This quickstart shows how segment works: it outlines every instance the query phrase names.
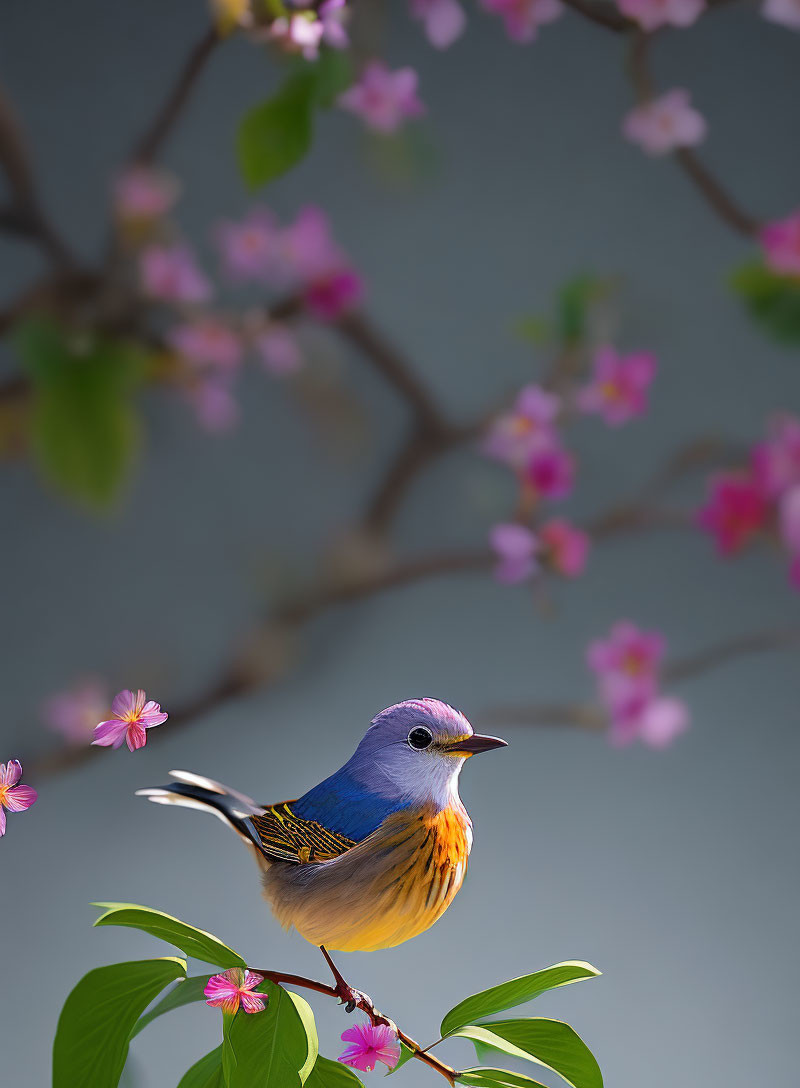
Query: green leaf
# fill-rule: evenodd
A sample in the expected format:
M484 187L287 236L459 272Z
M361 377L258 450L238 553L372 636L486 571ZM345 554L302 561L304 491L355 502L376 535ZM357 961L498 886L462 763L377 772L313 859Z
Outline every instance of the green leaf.
M318 1058L318 1040L312 1011L307 1002L297 995L266 980L258 988L258 992L267 994L269 998L266 1011L253 1014L224 1015L223 1067L228 1088L298 1088L306 1083Z
M546 1088L540 1083L518 1073L492 1068L479 1067L463 1071L458 1078L458 1083L475 1086L479 1088Z
M303 158L310 148L312 136L313 106L317 92L317 81L312 71L296 71L288 77L276 96L250 110L241 121L237 136L237 150L240 169L246 184L253 189L266 184L286 172Z
M226 1088L222 1065L222 1044L190 1068L179 1083L178 1088Z
M752 317L761 324L774 339L786 344L800 344L800 280L780 275L770 270L758 260L749 262L736 270L731 278L731 286L743 299Z
M314 95L316 104L323 108L329 108L333 106L340 95L349 87L353 80L353 66L348 52L328 47L324 47L321 51L318 59L313 67L315 79Z
M126 1060L131 1030L146 1007L173 980L185 974L186 964L182 959L169 958L121 963L95 969L86 974L68 996L59 1018L53 1051L53 1088L75 1088L79 1085L90 1085L94 1088L117 1088Z
M574 1088L603 1088L602 1074L590 1050L570 1026L560 1021L542 1018L527 1018L489 1022L485 1024L464 1026L452 1033L453 1036L468 1038L480 1046L492 1048L513 1057L532 1061L556 1072Z
M131 1040L140 1033L153 1020L174 1009L192 1003L204 1000L204 990L210 976L206 974L201 976L194 976L178 982L176 986L168 992L156 1006L141 1016L131 1032Z
M125 342L89 334L68 336L56 323L48 319L32 319L19 330L16 343L33 384L31 443L42 474L62 492L98 508L108 505L116 495L131 466L138 445L139 428L131 397L143 374L145 358L141 350Z
M140 929L179 948L188 956L225 968L237 966L246 967L245 961L234 951L212 934L189 925L163 912L142 905L108 902L91 904L105 909L105 913L95 921L94 926L117 925Z
M599 971L590 964L582 961L565 961L534 973L516 978L470 996L447 1013L441 1024L442 1037L463 1026L532 1000L546 991L600 975Z
M306 1082L306 1088L363 1088L362 1081L346 1066L339 1062L319 1056L309 1077Z
M575 277L565 283L559 291L557 301L557 325L561 339L567 346L579 344L585 337L590 307L609 290L607 282L596 276L584 274Z

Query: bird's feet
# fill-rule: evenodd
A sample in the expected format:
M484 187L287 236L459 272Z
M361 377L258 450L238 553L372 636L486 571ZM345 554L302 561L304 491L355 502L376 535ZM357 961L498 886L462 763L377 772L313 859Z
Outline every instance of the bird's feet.
M392 1022L377 1011L371 998L363 992L350 986L346 981L332 960L326 949L321 945L321 950L331 970L334 977L336 993L349 1015L357 1008L366 1013L373 1024L383 1024L396 1030Z

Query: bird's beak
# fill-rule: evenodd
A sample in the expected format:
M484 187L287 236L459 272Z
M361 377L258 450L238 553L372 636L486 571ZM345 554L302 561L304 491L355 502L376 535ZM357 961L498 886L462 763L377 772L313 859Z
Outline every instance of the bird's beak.
M506 741L496 737L478 734L473 734L466 737L453 741L449 749L450 753L456 755L462 755L466 757L506 746Z

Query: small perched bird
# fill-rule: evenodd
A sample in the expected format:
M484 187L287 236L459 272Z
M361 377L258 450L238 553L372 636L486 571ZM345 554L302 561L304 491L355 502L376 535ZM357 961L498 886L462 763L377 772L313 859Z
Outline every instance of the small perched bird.
M352 757L342 768L298 799L264 806L210 779L175 770L170 785L137 791L153 802L210 810L232 827L254 852L262 870L264 893L282 926L295 928L307 941L322 947L344 951L371 950L398 945L430 927L447 909L463 882L472 841L471 821L459 797L458 778L467 757L506 745L502 739L476 734L465 716L443 702L427 698L407 700L377 714Z

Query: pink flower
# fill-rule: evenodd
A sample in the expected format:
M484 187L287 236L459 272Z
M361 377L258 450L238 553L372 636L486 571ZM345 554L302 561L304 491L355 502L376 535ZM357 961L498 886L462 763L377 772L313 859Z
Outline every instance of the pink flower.
M175 203L179 194L179 186L172 176L160 171L144 167L132 167L120 175L114 183L113 196L113 203L115 215L122 223L134 225L147 225L165 216Z
M346 49L349 44L349 38L346 28L350 13L345 0L323 0L318 9L318 15L323 27L323 41L334 49Z
M413 17L422 21L429 42L438 49L447 49L463 33L466 23L466 17L463 9L458 0L411 0L411 12Z
M612 347L604 347L597 352L594 362L594 370L591 382L578 392L577 403L580 410L589 414L599 414L610 426L617 426L645 413L647 409L647 392L656 374L656 360L652 354L644 352L635 353L625 356L619 355Z
M140 259L140 277L142 289L147 295L166 302L181 303L197 303L207 301L211 295L211 285L200 269L190 247L180 244L166 245L150 245L143 252Z
M20 812L28 809L36 802L38 795L36 790L31 787L19 783L22 773L22 763L18 760L11 760L7 763L0 763L0 837L4 836L6 831L6 819L5 810L12 812Z
M770 498L776 498L789 488L800 482L800 420L788 414L774 417L769 423L766 439L754 448L752 456L752 467L758 486Z
M360 277L353 269L341 268L312 281L306 288L304 296L306 306L314 316L323 321L333 321L354 308L360 301L363 296L363 282Z
M781 499L778 514L778 525L781 538L791 558L789 572L791 584L796 588L800 588L800 485L796 485L786 492Z
M338 100L340 106L362 118L367 126L382 133L395 132L407 119L421 116L426 110L417 95L418 75L412 68L406 67L392 71L381 61L372 61L365 68L359 81L341 95Z
M680 147L689 147L699 145L706 138L707 126L702 115L690 105L689 91L676 88L633 109L624 119L622 130L625 137L632 142L637 144L648 154L655 156L667 154Z
M575 459L571 453L558 443L534 450L525 469L526 478L539 496L553 500L565 498L571 491L573 487L575 471Z
M491 425L483 447L486 455L518 468L522 467L536 449L554 444L556 438L555 425L561 406L561 399L557 395L547 392L538 385L529 385L522 389L511 411L497 418Z
M603 697L616 708L633 698L652 697L656 690L658 673L665 650L665 640L660 633L653 631L643 631L630 621L621 621L613 626L607 638L591 642L587 652L587 663L596 676Z
M766 0L760 11L765 19L795 30L800 30L800 0Z
M325 28L322 22L316 18L316 13L305 12L276 18L271 24L267 35L269 39L277 42L287 53L299 53L307 60L312 61L317 59Z
M400 1058L400 1046L395 1032L386 1025L373 1025L369 1023L361 1023L348 1028L341 1036L342 1040L351 1044L337 1060L361 1071L373 1071L377 1062L384 1063L390 1071L396 1066Z
M302 284L327 276L333 271L348 265L347 257L334 240L326 214L317 206L307 205L300 210L294 222L281 231L279 253L280 261L278 272L284 286Z
M499 559L493 574L500 583L511 584L524 581L539 568L535 556L539 546L535 534L525 526L515 523L499 523L490 530L490 544Z
M560 17L564 11L564 7L560 0L481 0L483 8L487 11L499 15L503 20L507 34L513 40L519 42L528 42L534 40L537 35L539 26L551 23Z
M724 556L730 556L741 550L765 525L768 514L767 503L760 486L746 473L729 472L715 475L710 479L710 493L707 503L699 512L697 518L699 525L714 537L718 552Z
M196 418L201 427L210 433L218 434L230 431L239 421L239 406L234 396L229 376L216 372L204 372L187 388L187 397L194 410Z
M100 722L95 728L93 745L119 748L125 740L131 752L146 745L146 730L162 724L169 716L161 710L160 705L152 700L146 701L146 693L140 688L135 695L131 690L126 689L118 693L112 702L113 719Z
M222 319L212 316L204 316L176 327L168 334L167 339L171 346L188 362L199 367L209 366L227 370L235 369L241 360L243 350L241 341L235 332Z
M609 740L616 746L625 746L638 739L651 747L662 749L668 746L689 727L689 710L683 701L673 697L638 695L612 708Z
M765 225L760 232L760 239L763 249L767 266L778 274L796 277L800 276L800 208L785 219L771 222Z
M207 1005L221 1008L225 1014L234 1015L241 1006L245 1013L251 1014L263 1011L268 1003L268 995L254 993L257 987L264 982L264 976L256 972L235 967L210 977L204 989Z
M559 519L552 519L541 527L539 533L542 555L555 571L566 577L574 578L582 574L585 568L590 547L590 537L583 531L572 526L569 522Z
M224 270L228 277L235 281L264 280L273 268L280 240L279 231L272 214L265 208L257 207L252 209L241 222L224 221L215 229L215 239L220 252Z
M255 348L265 368L274 375L283 376L295 372L301 368L303 362L301 352L295 336L284 324L271 323L255 336Z
M665 25L680 27L688 27L694 23L706 7L704 0L617 0L617 5L622 13L639 24L645 31L651 32Z
M96 679L85 679L71 689L53 695L44 702L42 708L43 717L50 728L59 733L70 743L82 743L88 740L98 721L104 714L108 705L108 701L103 686Z

